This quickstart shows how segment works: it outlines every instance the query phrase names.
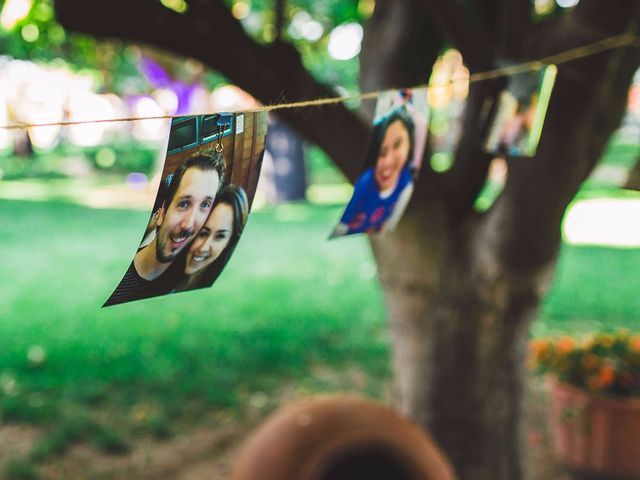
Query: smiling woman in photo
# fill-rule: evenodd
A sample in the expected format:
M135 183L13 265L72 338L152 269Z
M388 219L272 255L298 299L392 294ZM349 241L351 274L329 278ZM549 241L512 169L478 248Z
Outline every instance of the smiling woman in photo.
M356 233L371 233L394 228L411 196L413 189L413 182L410 161L413 157L414 133L414 122L404 106L393 109L374 123L372 142L365 158L365 165L369 165L356 182L353 195L339 223L333 232L332 237Z
M246 192L238 185L229 185L221 190L216 199L210 214L204 225L198 233L183 257L184 275L176 288L177 291L196 289L210 286L220 274L236 246L242 232L248 216L248 202Z

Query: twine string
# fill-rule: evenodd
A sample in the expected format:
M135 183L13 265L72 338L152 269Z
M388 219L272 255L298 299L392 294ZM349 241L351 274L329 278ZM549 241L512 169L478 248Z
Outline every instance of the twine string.
M640 48L640 38L628 33L610 37L538 59L522 63L470 74L468 79L454 79L430 84L426 83L406 88L417 89L423 88L432 89L441 88L462 81L472 83L539 70L550 64L561 64L591 56L609 50L625 47ZM293 102L273 104L249 109L239 110L238 113L249 113L320 106L352 101L358 101L377 98L383 94L399 88L391 88L358 94L323 98ZM0 129L6 130L58 126L69 126L87 124L126 122L149 120L163 120L179 117L174 115L160 115L156 116L115 118L41 123L26 123L22 122L0 126Z

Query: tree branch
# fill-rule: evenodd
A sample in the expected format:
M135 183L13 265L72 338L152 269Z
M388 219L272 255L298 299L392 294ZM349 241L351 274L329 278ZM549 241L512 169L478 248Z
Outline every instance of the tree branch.
M443 179L445 200L449 207L452 218L463 219L473 212L473 205L478 194L486 181L489 165L495 155L484 153L483 146L488 128L488 122L491 118L490 112L495 109L495 102L499 92L505 86L505 78L471 84L467 99L463 121L461 126L463 134L459 140L455 154L455 162L451 170L445 174Z
M68 29L101 37L113 37L134 42L147 43L184 55L196 58L219 72L266 104L284 100L293 101L337 96L335 92L315 80L303 66L299 54L291 45L281 42L262 46L250 38L221 1L197 0L189 3L190 9L183 15L168 10L155 0L113 0L109 2L87 2L83 0L56 0L55 5L59 21ZM359 167L358 160L368 137L369 127L361 116L349 110L342 103L333 106L279 111L279 116L306 138L322 147L352 181L357 175Z
M502 10L503 0L475 0L473 2L483 21L484 29L491 37L494 43L499 39L499 23L501 19L499 13Z
M640 5L636 2L630 3L626 0L612 0L608 2L580 2L573 10L555 18L546 21L537 26L531 26L530 35L525 39L524 44L527 59L535 59L554 54L628 32L636 34L640 33L640 26L635 22L628 22L629 18L634 18L633 9L637 9ZM618 12L627 13L626 17L615 14Z
M507 0L502 7L502 11L503 21L500 23L505 26L504 38L501 42L501 49L504 49L504 54L511 59L518 59L522 58L523 50L523 44L522 39L528 37L532 25L531 18L531 0Z
M468 66L474 71L481 71L492 67L494 46L484 29L480 28L470 20L469 15L460 8L459 4L452 0L418 0L426 14L436 21L444 32L461 52Z
M437 56L444 44L442 36L434 26L432 21L424 15L423 11L414 0L395 0L391 2L378 2L365 30L360 58L360 69L361 87L365 92L379 89L407 87L418 84L426 84Z
M285 6L286 0L276 0L275 5L275 20L276 40L281 41L283 37L283 32L285 20Z
M618 126L625 112L626 97L618 93L627 89L640 62L640 50L631 48L621 48L571 62L560 67L537 153L535 159L517 158L510 163L508 179L503 193L487 216L483 226L486 241L495 247L498 256L504 264L519 270L531 270L550 262L555 255L560 241L560 225L565 209L599 159L610 135ZM636 25L640 17L640 8L636 7L635 12L623 9L617 10L608 4L609 18L600 22L593 17L594 24L617 26L617 30L609 30L611 34L621 33ZM590 9L590 15L603 15L598 9Z
M624 189L628 189L638 191L640 191L640 156L637 156L635 160L634 166L629 170L627 179L623 187Z

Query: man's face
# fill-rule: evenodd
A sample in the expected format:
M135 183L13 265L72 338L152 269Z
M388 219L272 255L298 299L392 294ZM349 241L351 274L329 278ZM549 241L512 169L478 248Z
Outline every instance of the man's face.
M184 173L179 186L169 206L163 205L158 216L158 230L156 238L156 257L159 262L164 263L172 262L184 247L192 240L203 225L209 215L219 184L219 174L215 171L205 171L195 168L190 168Z

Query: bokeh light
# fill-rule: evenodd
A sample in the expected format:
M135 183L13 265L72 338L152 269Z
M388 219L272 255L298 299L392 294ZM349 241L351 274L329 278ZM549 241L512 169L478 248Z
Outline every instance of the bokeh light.
M231 9L231 12L234 17L239 20L246 18L249 14L251 10L249 3L245 1L239 1L234 3Z
M629 220L640 218L640 195L636 198L607 198L580 200L573 203L568 209L563 222L563 236L568 243L575 244L603 245L610 246L634 248L640 247L640 222Z
M166 135L166 131L168 120L164 119L150 119L146 120L138 120L134 122L132 132L135 138L139 140L158 140L163 139ZM165 113L161 106L152 97L144 96L139 98L134 102L133 111L133 116L138 118L163 116Z
M116 113L111 102L107 96L95 94L88 91L73 95L68 102L69 117L71 121L85 121L106 120L116 118ZM68 127L68 133L70 141L76 145L81 146L95 146L100 144L103 140L106 131L110 128L111 124L106 122L99 123L88 123L76 125L72 125Z
M304 25L302 33L304 38L309 41L313 42L319 40L322 36L324 32L324 28L323 28L322 24L314 20L308 22Z
M33 2L32 0L6 0L4 5L0 14L0 24L4 29L9 30L13 28L16 24L27 16L31 9Z
M454 49L450 49L445 52L443 56L437 59L433 67L428 96L430 105L437 108L443 108L449 105L452 99L459 101L463 101L467 97L469 89L469 71L464 65L460 52Z
M540 15L545 15L550 13L554 10L555 6L555 0L534 0L534 6L535 12Z
M324 33L324 28L321 23L313 19L309 13L303 10L300 10L293 15L288 31L292 38L299 39L303 38L310 42L314 42L320 39Z
M209 100L211 107L215 111L230 111L240 109L254 108L260 106L259 102L249 94L235 85L224 85L215 89L211 94Z
M575 7L579 2L579 0L556 0L556 2L560 7L564 8L568 8Z
M148 179L146 175L140 172L132 172L127 175L126 180L128 186L134 189L140 190L145 188L146 184L148 183Z
M373 13L375 6L375 0L360 0L358 3L358 12L364 19L368 19Z
M361 25L357 23L346 23L335 28L330 32L328 47L328 52L331 57L337 60L348 60L356 56L360 52L363 35L363 29Z
M96 152L95 159L97 165L101 168L109 168L113 166L116 162L116 155L113 149L107 147L103 147Z
M38 40L39 36L39 31L38 27L34 24L27 24L22 27L21 31L21 35L23 39L27 42L32 43Z
M444 172L448 170L453 166L454 160L453 156L448 152L438 152L431 155L430 161L430 165L433 170L440 173Z
M187 11L188 5L185 0L160 0L162 5L169 9L174 11L178 13L183 13Z
M165 113L170 115L174 114L177 110L179 105L179 101L178 97L174 91L168 88L161 88L156 90L152 94L152 96L164 111Z

